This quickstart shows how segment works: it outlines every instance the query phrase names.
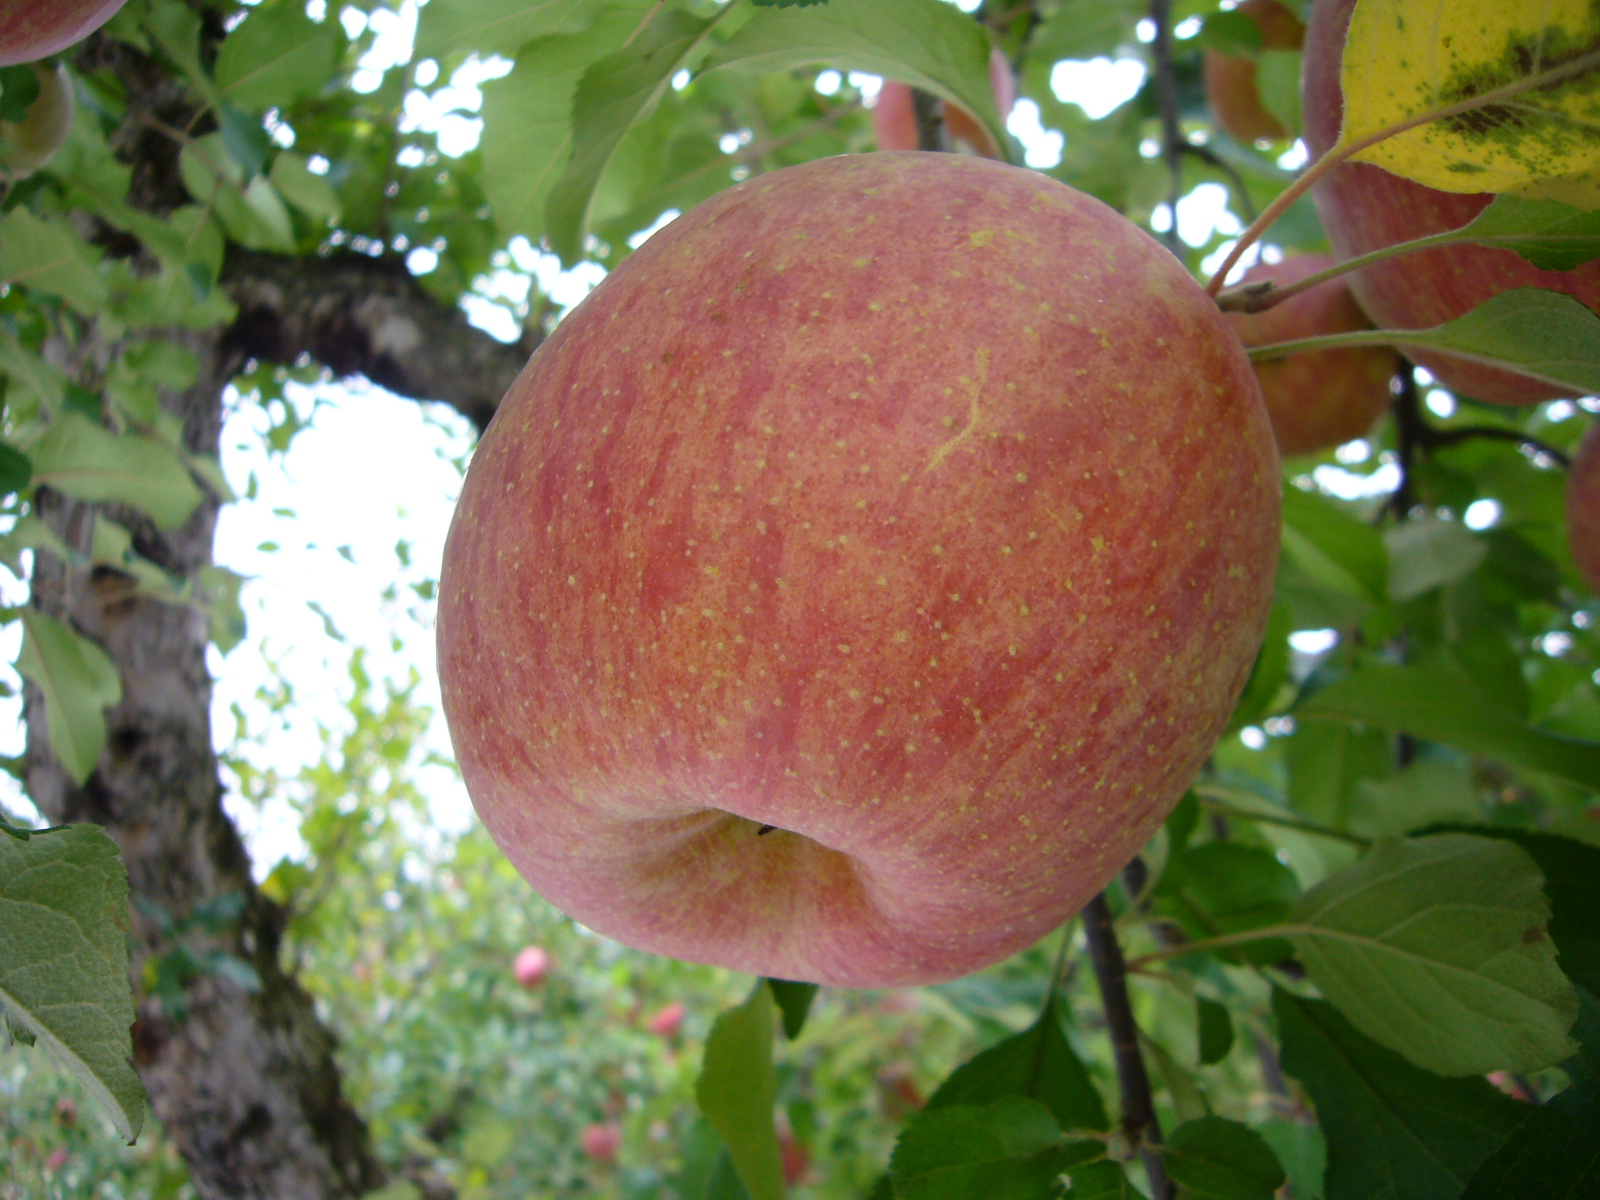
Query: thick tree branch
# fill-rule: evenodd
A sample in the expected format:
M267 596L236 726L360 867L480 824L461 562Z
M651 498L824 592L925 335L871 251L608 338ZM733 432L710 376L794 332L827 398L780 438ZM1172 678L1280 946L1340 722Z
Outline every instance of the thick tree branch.
M229 348L242 357L289 365L305 355L329 367L338 376L360 375L407 398L447 402L483 430L542 335L533 327L519 344L506 345L473 326L460 310L447 306L425 291L399 260L342 252L323 258L297 258L233 249L224 266L223 285L240 309L228 336Z
M1112 1044L1121 1094L1123 1131L1132 1145L1139 1147L1155 1200L1171 1200L1175 1193L1158 1152L1151 1148L1160 1144L1161 1132L1154 1106L1150 1082L1139 1046L1139 1034L1126 985L1126 967L1105 895L1101 892L1081 912L1090 959L1101 992L1103 1008Z

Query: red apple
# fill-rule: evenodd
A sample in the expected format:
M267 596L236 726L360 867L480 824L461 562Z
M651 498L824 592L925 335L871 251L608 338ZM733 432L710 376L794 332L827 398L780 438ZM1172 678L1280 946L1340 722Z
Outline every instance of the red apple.
M545 978L552 964L549 954L542 947L530 946L520 950L513 961L513 976L518 984L529 989L537 987Z
M126 0L0 0L0 67L34 61L56 53L83 39L110 19L124 4Z
M1567 272L1541 271L1512 251L1462 244L1392 258L1352 275L1350 285L1360 305L1383 328L1425 328L1453 319L1504 290L1525 286L1547 288L1571 295L1592 309L1600 309L1600 261ZM1314 188L1314 199L1334 251L1342 259L1467 225L1493 198L1485 194L1454 194L1435 190L1364 163L1344 163L1335 169ZM1317 0L1312 10L1306 38L1302 104L1306 140L1313 156L1318 158L1337 142L1342 120L1340 61L1353 0ZM1482 402L1513 405L1534 403L1567 393L1547 383L1429 351L1406 351L1449 389Z
M607 1122L588 1125L583 1130L580 1136L580 1146L585 1156L597 1162L609 1164L615 1161L622 1142L622 1131L616 1123Z
M885 79L870 114L880 150L914 150L918 148L919 138L910 85L900 81ZM962 107L943 101L941 110L947 134L953 148L1000 160L1005 154L985 127ZM1008 117L1016 101L1016 81L1010 62L998 48L993 48L990 59L990 83L1002 121Z
M1257 65L1253 58L1229 55L1208 49L1204 57L1203 76L1207 101L1218 124L1230 137L1247 145L1259 140L1277 140L1287 137L1290 131L1262 102L1257 81ZM1261 31L1263 50L1299 50L1303 42L1306 29L1296 14L1278 0L1245 0L1233 10L1251 19Z
M650 1032L664 1038L675 1036L680 1030L686 1014L686 1007L680 1002L674 1001L665 1006L650 1018L647 1027Z
M1360 347L1295 354L1269 361L1255 360L1255 368L1280 452L1286 456L1306 454L1336 446L1366 434L1391 403L1390 383L1398 368L1398 355L1386 347ZM1246 348L1310 337L1372 329L1372 325L1351 295L1346 276L1339 276L1259 313L1229 313L1229 317ZM1244 282L1270 280L1285 287L1335 265L1337 260L1325 255L1293 255L1276 264L1259 264L1246 273Z
M1038 173L960 154L879 153L825 159L767 174L720 193L646 241L558 326L508 393L474 457L445 549L437 627L443 699L465 784L491 834L540 893L584 924L642 950L779 978L861 987L906 985L963 976L1031 944L1074 913L1140 848L1190 783L1224 726L1259 645L1279 549L1279 463L1253 371L1222 313L1167 250L1109 207Z
M1591 427L1572 460L1568 474L1567 507L1568 535L1572 554L1580 574L1594 593L1600 596L1600 422Z

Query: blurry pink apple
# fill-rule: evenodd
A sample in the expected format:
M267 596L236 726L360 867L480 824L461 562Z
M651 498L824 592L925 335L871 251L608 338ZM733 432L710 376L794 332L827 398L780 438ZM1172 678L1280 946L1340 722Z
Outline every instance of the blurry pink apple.
M528 946L518 953L513 964L513 974L518 984L526 988L534 988L542 982L550 968L552 960L545 950L536 946Z
M686 1014L686 1008L682 1003L674 1001L665 1006L648 1021L647 1027L650 1032L662 1037L671 1037L679 1032Z
M592 1124L585 1127L581 1134L580 1141L582 1152L589 1158L600 1163L611 1163L615 1161L622 1142L622 1131L617 1124L610 1122Z

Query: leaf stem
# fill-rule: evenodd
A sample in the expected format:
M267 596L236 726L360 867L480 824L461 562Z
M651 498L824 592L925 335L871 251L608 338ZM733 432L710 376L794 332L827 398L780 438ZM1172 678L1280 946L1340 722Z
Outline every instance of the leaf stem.
M1377 249L1344 261L1290 284L1264 287L1258 284L1239 285L1223 291L1217 296L1219 307L1226 311L1253 313L1267 310L1327 281L1394 257L1473 240L1463 235L1465 227Z

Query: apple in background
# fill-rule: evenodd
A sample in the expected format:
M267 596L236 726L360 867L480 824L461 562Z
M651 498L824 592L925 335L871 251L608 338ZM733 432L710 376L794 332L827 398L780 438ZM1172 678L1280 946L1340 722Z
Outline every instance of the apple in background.
M650 1018L646 1028L652 1033L664 1038L674 1037L680 1030L686 1014L686 1008L682 1003L674 1001L668 1004Z
M542 947L530 946L520 950L513 961L513 974L517 984L530 989L537 987L545 978L552 964L549 954Z
M1567 272L1541 271L1510 250L1462 244L1400 256L1353 273L1350 285L1359 303L1377 325L1386 328L1425 328L1453 319L1504 290L1528 285L1567 293L1592 309L1600 309L1600 260ZM1493 198L1485 194L1453 194L1432 189L1367 164L1346 162L1335 169L1314 188L1314 200L1333 249L1341 259L1467 225ZM1317 0L1311 12L1305 47L1302 102L1306 141L1314 159L1336 144L1341 125L1340 59L1354 0ZM1550 384L1428 351L1406 352L1451 390L1483 402L1511 405L1530 404L1567 394Z
M784 1182L791 1186L802 1182L810 1162L810 1153L808 1147L798 1139L786 1112L781 1107L775 1111L776 1133Z
M870 112L880 151L917 150L919 140L911 86L901 81L885 79ZM952 148L995 159L1003 159L1004 153L983 125L963 108L942 100L942 116ZM1016 99L1016 83L1010 60L997 48L992 48L990 59L990 82L1002 122L1009 116Z
M108 21L124 4L126 0L0 0L0 66L31 62L59 52L86 37Z
M1263 104L1257 82L1257 65L1254 59L1208 50L1204 56L1203 77L1207 101L1218 124L1230 137L1246 145L1262 140L1277 140L1287 137L1290 132ZM1251 19L1261 31L1263 50L1300 50L1306 29L1297 15L1278 0L1245 0L1233 10Z
M1328 449L1365 435L1391 403L1390 383L1399 365L1397 353L1387 347L1355 347L1294 354L1270 361L1255 360L1254 365L1281 455L1294 456ZM1371 329L1372 325L1351 295L1346 276L1339 276L1259 313L1227 314L1246 348L1309 337ZM1293 255L1276 264L1259 264L1246 272L1243 283L1270 280L1285 287L1335 265L1337 260L1325 255Z
M622 1140L622 1132L618 1124L610 1122L587 1125L580 1134L580 1146L584 1155L596 1162L607 1164L615 1162Z
M877 1074L876 1079L881 1107L886 1119L896 1123L904 1121L924 1107L926 1101L915 1081L913 1069L909 1063L899 1062L888 1065Z
M71 130L75 105L72 80L63 65L52 67L35 62L31 67L39 83L40 92L19 121L0 121L0 177L13 182L26 178L50 161L64 144Z
M1568 475L1567 504L1568 537L1573 556L1579 572L1593 593L1600 596L1600 422L1590 428L1572 459Z
M509 391L473 459L446 545L437 628L444 705L467 789L491 834L537 891L583 924L638 949L778 978L863 988L954 979L1027 947L1076 912L1145 842L1196 774L1227 721L1260 643L1280 544L1278 458L1254 374L1223 314L1166 249L1112 209L1039 173L961 154L877 153L825 159L763 175L718 194L651 237L560 324Z

